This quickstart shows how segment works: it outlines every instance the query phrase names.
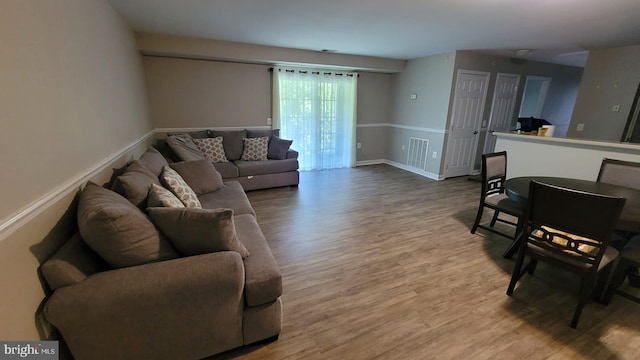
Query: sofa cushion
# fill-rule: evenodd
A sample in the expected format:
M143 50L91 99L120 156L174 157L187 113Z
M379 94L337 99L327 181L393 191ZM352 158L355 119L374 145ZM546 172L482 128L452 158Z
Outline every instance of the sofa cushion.
M237 239L232 209L214 209L162 208L148 208L149 214L163 233L171 242L181 255L190 256L221 251L236 251L244 258L248 257L249 253L243 244Z
M247 138L243 139L244 148L240 160L245 161L262 161L267 160L269 137L261 137L259 138Z
M167 207L182 208L186 206L170 191L159 185L153 184L149 192L147 200L147 207Z
M197 195L204 194L221 189L224 185L221 175L215 168L209 159L204 160L188 161L173 163L170 165Z
M211 209L220 208L228 208L233 210L235 215L244 214L250 214L255 216L255 212L251 205L251 204L240 183L236 181L230 181L225 183L225 187L217 191L198 196L203 208Z
M298 170L298 163L297 159L286 159L284 160L249 161L235 161L234 163L238 168L239 176L243 177L247 176L251 176L286 172Z
M216 137L220 136L223 137L223 146L225 150L225 154L226 158L230 161L239 160L242 154L243 150L243 139L247 137L247 131L245 130L221 131L217 130L213 130L209 133L211 137Z
M179 159L184 161L197 160L205 159L206 158L200 150L193 141L192 137L186 133L181 135L172 135L167 138L166 142Z
M280 271L266 240L255 218L249 215L235 215L235 221L236 231L238 240L242 243L252 255L245 259L245 298L248 306L254 306L269 303L275 301L282 293L282 280Z
M213 164L216 169L221 175L223 179L228 179L237 178L239 175L238 169L233 162L228 162L226 163L215 163Z
M201 205L196 194L179 174L169 166L165 166L161 175L161 178L167 188L179 198L186 207L201 208Z
M193 140L196 145L206 157L210 159L214 163L224 163L228 161L225 155L223 144L223 137L214 137L216 138L194 139Z
M160 183L157 176L145 167L140 165L139 161L134 161L128 165L123 174L117 177L112 186L112 190L125 197L134 205L142 209L146 208L147 195L152 184L160 185Z
M172 259L178 256L169 243L156 229L154 225L143 212L117 193L89 182L80 195L77 213L79 230L82 237L89 247L112 266L118 268L138 265L163 260Z
M78 231L69 239L54 253L52 257L41 266L41 272L50 289L53 290L78 283L93 274L111 269L109 265L93 251L90 249L82 239Z
M293 141L294 140L288 140L282 139L277 136L271 135L268 146L268 159L282 160L287 158L287 153Z
M167 161L164 157L157 149L151 147L137 160L138 164L144 167L150 171L157 177L161 174L163 167L168 165Z
M272 135L279 136L280 132L280 129L264 129L254 130L248 129L247 132L247 137L250 138L267 137L271 137Z

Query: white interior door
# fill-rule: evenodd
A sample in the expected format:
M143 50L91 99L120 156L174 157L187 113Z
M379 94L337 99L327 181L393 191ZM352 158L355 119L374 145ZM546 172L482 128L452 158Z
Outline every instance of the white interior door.
M495 132L506 132L510 130L512 124L520 76L516 74L497 73L497 75L490 117L488 128L486 135L484 151L485 154L494 152L495 147L496 137L492 134Z
M464 70L458 70L449 129L445 159L444 177L451 177L472 174L478 139L478 134L485 106L487 87L490 73Z

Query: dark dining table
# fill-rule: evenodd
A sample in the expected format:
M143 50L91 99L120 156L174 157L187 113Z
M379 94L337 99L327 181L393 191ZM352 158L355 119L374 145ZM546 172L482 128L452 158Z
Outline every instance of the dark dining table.
M507 197L513 201L525 205L528 199L530 181L535 180L539 182L581 191L625 198L626 200L615 229L635 233L640 233L640 190L595 181L556 177L528 176L526 177L517 177L506 180L504 186ZM505 253L504 256L509 258L517 250L516 241Z

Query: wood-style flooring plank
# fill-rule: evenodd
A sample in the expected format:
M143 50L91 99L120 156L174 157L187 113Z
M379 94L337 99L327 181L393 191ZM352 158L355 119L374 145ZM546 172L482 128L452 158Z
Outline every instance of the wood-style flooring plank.
M577 331L568 326L577 300L578 279L540 263L534 276L523 276L511 298L505 294L513 264L501 256L511 240L479 229L475 235L469 232L478 205L480 184L462 177L437 182L387 165L374 165L349 169L302 172L300 186L248 192L259 222L283 274L283 329L278 341L239 348L210 359L640 359L640 305L617 295L608 307L591 302L585 307ZM512 228L505 226L503 231L512 232ZM491 217L487 211L485 222Z

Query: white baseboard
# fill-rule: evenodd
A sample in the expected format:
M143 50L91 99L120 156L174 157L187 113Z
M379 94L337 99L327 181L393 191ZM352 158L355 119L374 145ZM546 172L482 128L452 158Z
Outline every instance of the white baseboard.
M436 174L429 172L425 171L396 162L389 160L385 160L385 163L392 166L426 177L435 180L443 180L445 179L443 175Z
M371 160L357 161L356 163L356 167L359 166L363 166L380 164L384 164L387 162L383 159L374 159L376 160Z
M104 159L86 172L68 180L39 199L33 202L19 212L7 218L3 219L0 223L0 241L4 239L42 213L48 208L72 192L77 191L81 186L101 172L108 168L112 163L150 138L154 136L156 131L153 130L126 146L110 156Z

